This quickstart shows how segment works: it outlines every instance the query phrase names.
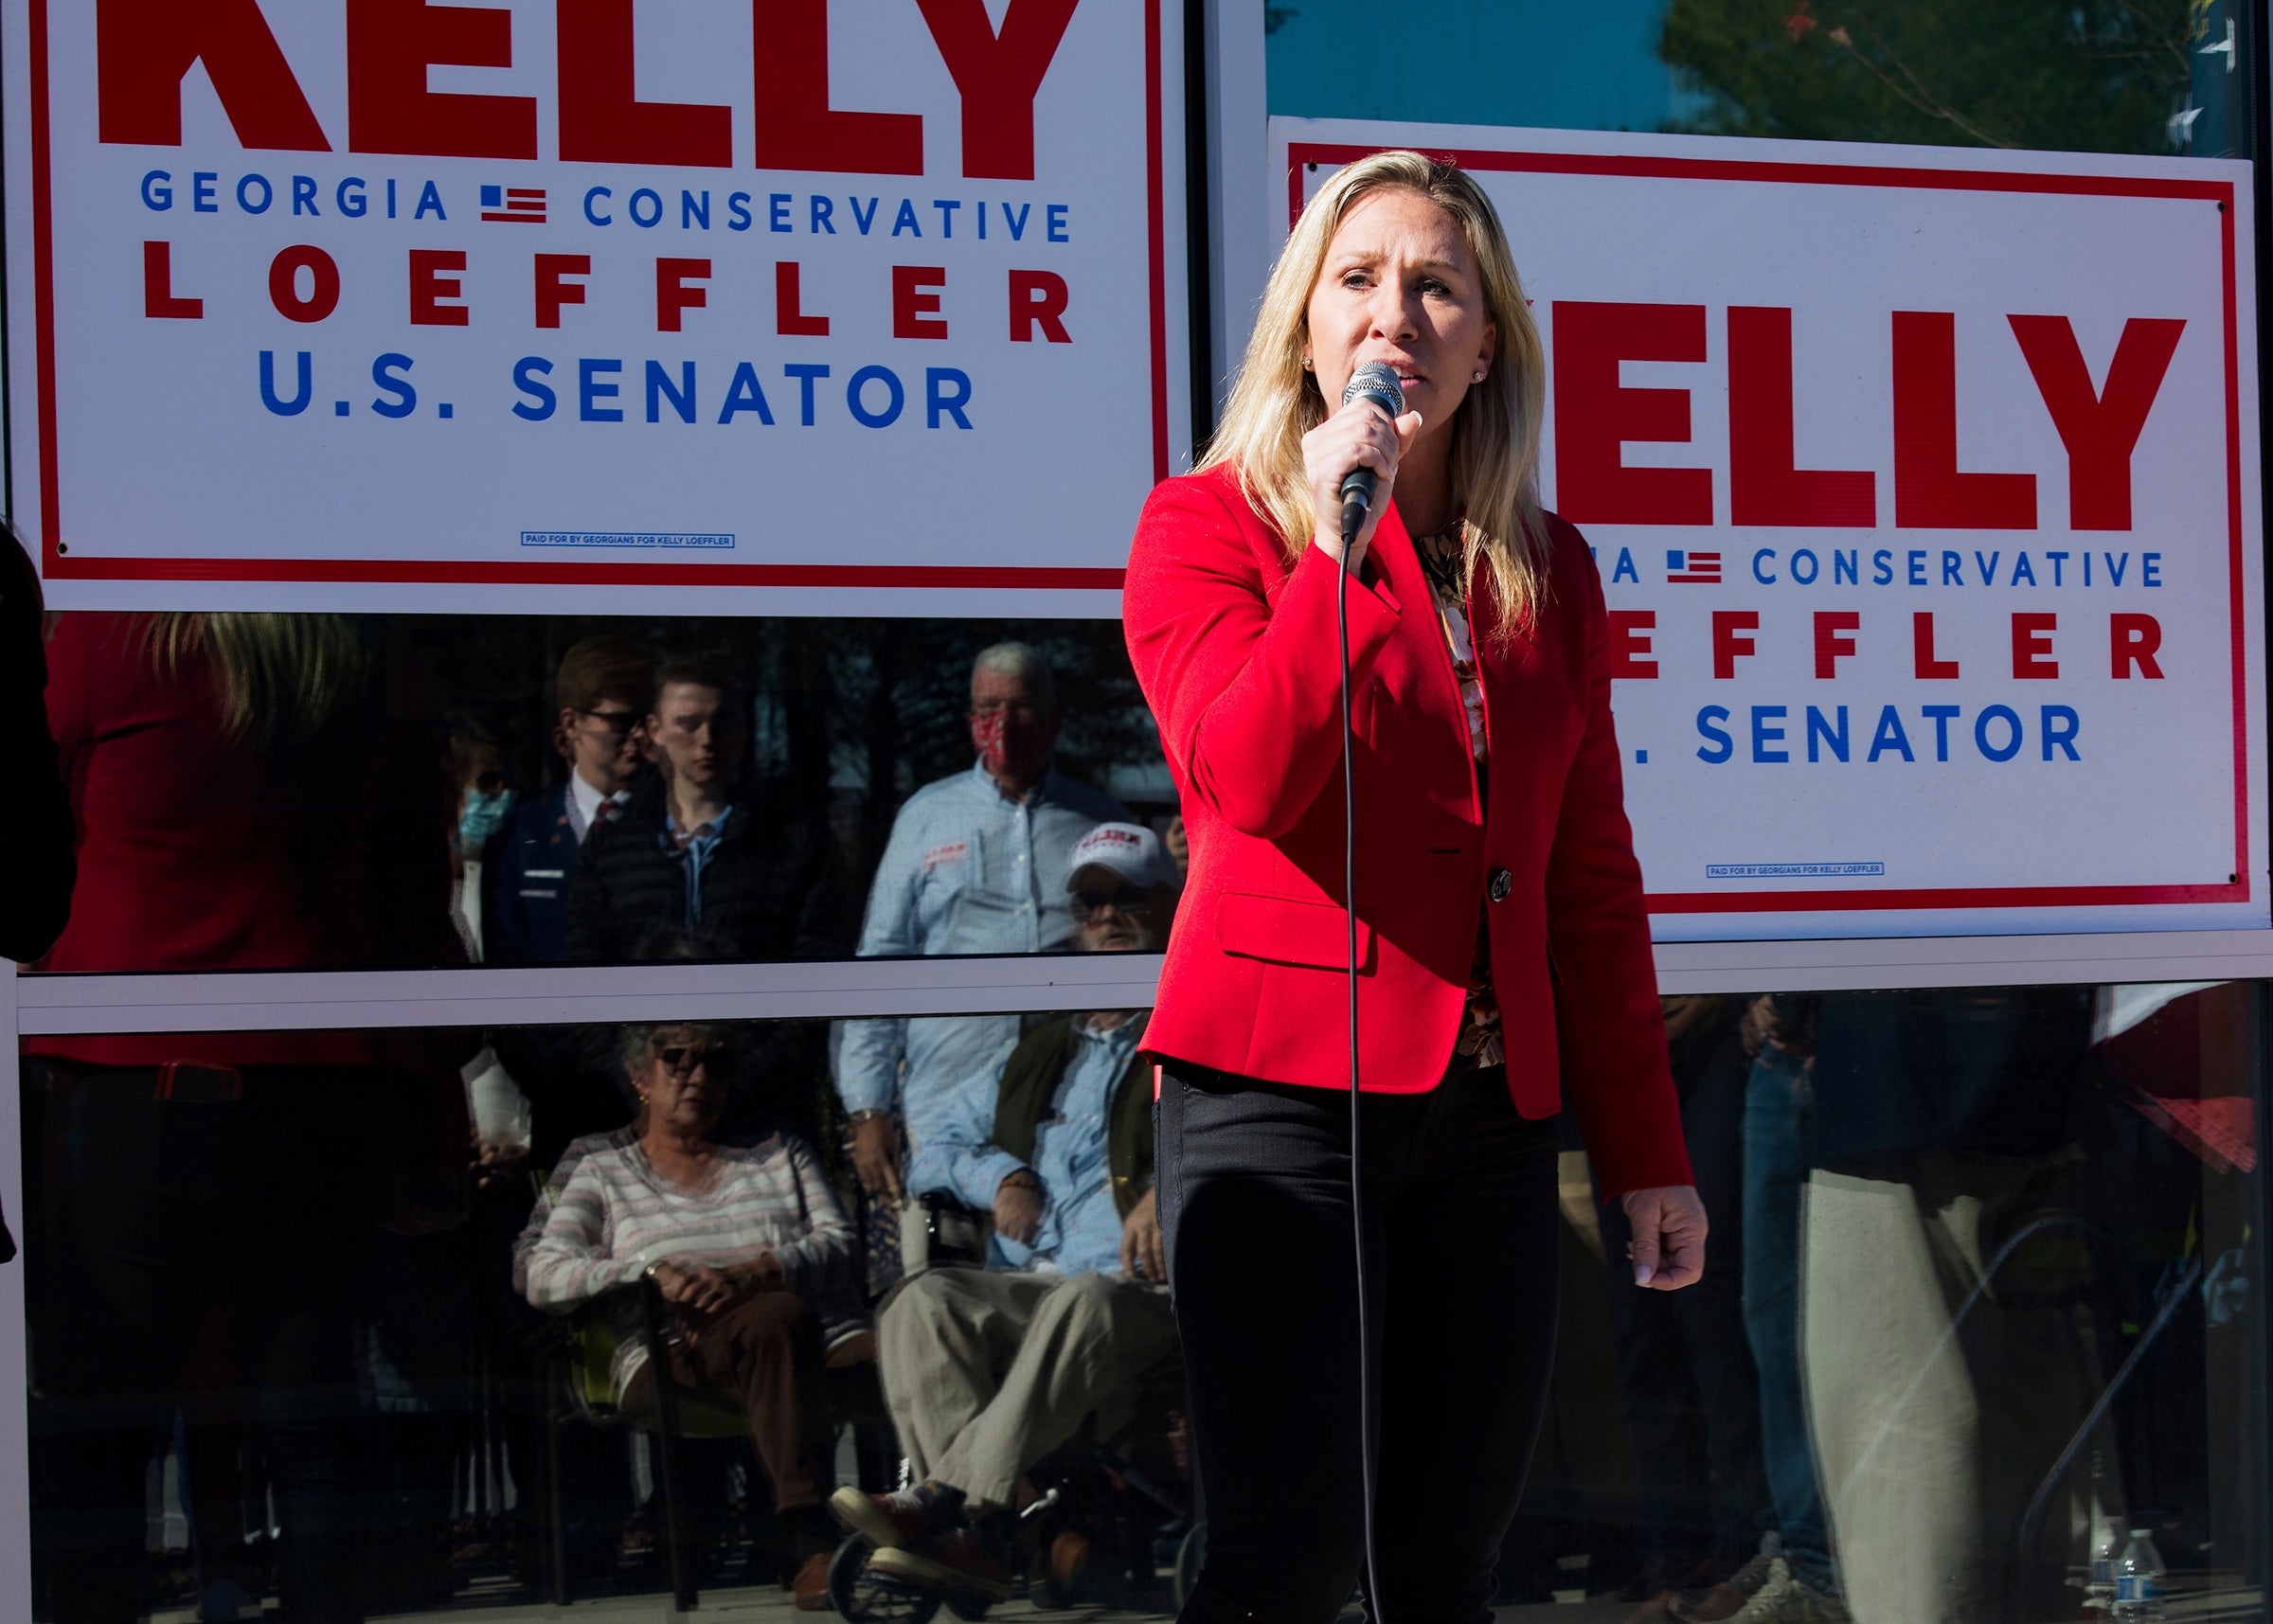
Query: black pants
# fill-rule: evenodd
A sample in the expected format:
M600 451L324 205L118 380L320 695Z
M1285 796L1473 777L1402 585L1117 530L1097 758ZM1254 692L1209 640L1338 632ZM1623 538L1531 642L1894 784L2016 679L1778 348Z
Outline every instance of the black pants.
M1159 1199L1208 1526L1204 1573L1182 1616L1190 1624L1240 1618L1262 1624L1323 1624L1348 1600L1364 1561L1355 1266L1350 1188L1350 1100L1342 1091L1269 1084L1169 1065L1156 1110ZM1557 1323L1556 1126L1517 1116L1500 1067L1455 1077L1424 1096L1368 1097L1360 1106L1373 1419L1379 1442L1374 1541L1376 1613L1393 1624L1481 1624L1490 1617L1497 1549L1513 1514L1543 1413Z
M1673 1063L1682 1091L1682 1123L1701 1198L1713 1221L1714 1265L1696 1285L1672 1294L1636 1287L1625 1249L1633 1235L1623 1206L1615 1201L1601 1208L1620 1405L1642 1526L1642 1557L1663 1557L1681 1568L1707 1557L1725 1571L1750 1557L1774 1521L1763 1454L1759 1379L1745 1327L1743 1294L1744 1119L1750 1063L1739 1038L1732 1011L1709 1042L1677 1045Z
M158 1073L147 1068L57 1076L46 1107L33 1345L40 1399L33 1408L35 1570L58 1624L123 1624L148 1609L144 1471L183 1399L193 1350L204 1340L232 1375L198 1407L248 1428L266 1461L283 1530L278 1588L294 1624L351 1624L363 1616L355 1537L365 1476L357 1457L353 1334L376 1210L390 1183L390 1094L385 1074L367 1068L248 1068L241 1099L206 1103L155 1098Z

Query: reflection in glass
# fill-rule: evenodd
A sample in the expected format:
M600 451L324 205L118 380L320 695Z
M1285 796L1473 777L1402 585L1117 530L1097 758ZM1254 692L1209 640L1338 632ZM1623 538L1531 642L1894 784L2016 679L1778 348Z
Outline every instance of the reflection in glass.
M2192 120L2176 119L2194 77L2195 15L2209 8L2183 0L2016 0L1986 6L1953 0L1799 0L1768 7L1748 0L1671 0L1659 51L1681 89L1701 96L1704 104L1682 123L1701 133L1817 139L2156 153L2187 150Z
M1174 1440L1181 1402L1151 1195L1150 1067L1137 1059L1141 1011L1037 1015L975 1088L958 1188L929 1195L912 1240L916 1284L881 1305L862 1290L862 1238L845 1213L850 1171L823 1151L835 1099L823 1072L780 1063L782 1023L572 1028L143 1037L143 1063L113 1063L82 1039L47 1039L26 1065L27 1184L38 1617L75 1624L133 1618L155 1606L250 1617L267 1601L319 1620L532 1599L786 1585L802 1605L826 1605L833 1562L840 1582L976 1583L1008 1563L1075 1593L1092 1581L1159 1612L1172 1606L1172 1562L1190 1529ZM1127 886L1113 861L1083 865L1083 885L1111 893L1083 927L1097 952L1151 940L1172 892ZM1168 862L1152 831L1118 825L1157 867ZM926 1494L892 1498L906 1456ZM852 1531L896 1516L890 1545Z
M869 888L858 951L863 957L1063 952L1077 937L1067 880L1075 846L1101 823L1125 822L1130 813L1116 798L1058 770L1054 754L1065 722L1051 668L1031 646L1011 642L980 650L970 670L968 736L976 758L967 769L926 785L901 806ZM1019 1031L1014 1016L956 1016L840 1022L833 1038L837 1089L851 1126L851 1153L864 1196L863 1222L878 1238L869 1285L881 1292L896 1277L889 1240L903 1222L904 1166L971 1091L980 1087Z
M2061 1618L2097 1605L2132 1528L2148 1527L2176 1593L2230 1602L2257 1574L2246 1370L2254 1330L2236 1294L2205 1283L2246 1276L2256 1150L2251 1108L2260 990L2232 988L2008 989L1668 1000L1668 1022L1692 1150L1715 1224L1714 1285L1668 1303L1623 1288L1614 1213L1602 1222L1619 1414L1636 1517L1625 1594L1663 1599L1677 1615L1772 1620ZM1576 1417L1557 1427L1526 1511L1616 1504L1617 1475L1588 1472ZM1587 1404L1567 1359L1585 1330L1566 1323L1557 1408ZM1543 1555L1566 1555L1566 1533L1541 1526Z
M790 1586L876 1602L886 1584L1100 1599L1166 1615L1196 1533L1184 1470L1181 1375L1160 1276L1142 1010L1029 1015L905 1169L910 1218L883 1238L860 1229L833 1080L771 1061L783 1024L258 1035L38 1040L24 1094L37 1616L67 1623L275 1600L318 1619L545 1598ZM1809 994L1668 1000L1668 1033L1715 1241L1707 1283L1676 1296L1633 1291L1615 1211L1595 1202L1582 1145L1566 1140L1559 1360L1535 1471L1501 1556L1504 1605L1579 1592L1690 1617L2002 1620L2078 1616L2139 1527L2149 1530L2178 1610L2240 1606L2258 1579L2254 1110L2263 988L2228 985ZM1157 931L1173 891L1131 881L1155 849L1105 825L1115 861L1076 865L1088 934ZM867 1286L879 1244L906 1281L886 1295Z
M1081 827L1042 839L1036 865L1055 864L1080 830L1108 814L1169 823L1174 799L1115 622L1006 622L213 615L130 616L69 613L52 617L48 705L92 876L67 937L39 968L74 973L630 962L653 957L764 961L845 955L904 801L928 782L1022 783L1021 796L1091 784ZM1011 948L931 943L907 952L1065 951L1072 930L1047 874L1033 894L1038 930ZM991 646L1007 665L983 680L1035 693L974 695L971 660ZM988 889L968 899L975 920L998 898ZM1001 919L973 940L1019 936Z

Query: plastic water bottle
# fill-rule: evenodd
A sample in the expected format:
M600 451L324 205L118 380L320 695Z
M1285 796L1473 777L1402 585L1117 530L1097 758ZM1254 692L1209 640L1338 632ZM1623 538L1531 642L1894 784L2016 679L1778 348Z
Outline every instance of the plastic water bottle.
M2164 1617L2161 1600L2165 1567L2147 1528L2129 1529L2130 1538L2116 1565L2115 1624L2158 1624Z
M2095 1615L2105 1624L2113 1618L2117 1593L2116 1573L2119 1550L2118 1533L2111 1523L2100 1527L2091 1549L2088 1582L2085 1590L2085 1610Z
M2116 1595L2115 1571L2121 1546L2116 1526L2106 1510L2108 1489L2102 1451L2095 1447L2091 1453L2092 1502L2088 1579L2084 1597L2084 1611L2097 1616L2101 1624L2111 1624Z

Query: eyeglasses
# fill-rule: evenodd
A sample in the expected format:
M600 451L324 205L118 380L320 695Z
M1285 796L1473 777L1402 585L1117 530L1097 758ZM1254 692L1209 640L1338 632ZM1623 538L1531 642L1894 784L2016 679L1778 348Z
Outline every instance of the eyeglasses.
M635 710L603 711L594 709L581 712L582 716L599 724L606 731L618 735L627 734L636 728L644 720L644 714Z
M719 1051L715 1045L670 1045L655 1051L668 1073L676 1078L684 1078L691 1074L693 1070L711 1062Z
M1124 915L1132 915L1146 902L1146 894L1139 889L1124 886L1110 890L1084 889L1072 894L1072 908L1078 919L1088 920L1110 907Z
M998 699L973 702L970 714L975 719L988 720L999 715L1008 714L1029 723L1039 719L1043 713L1040 705L1029 700L1006 701Z

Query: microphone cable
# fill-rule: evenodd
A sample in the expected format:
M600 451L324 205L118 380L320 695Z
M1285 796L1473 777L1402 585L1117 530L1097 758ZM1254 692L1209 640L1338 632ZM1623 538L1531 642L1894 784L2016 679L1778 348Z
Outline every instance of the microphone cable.
M1350 558L1377 491L1376 472L1361 465L1345 475L1340 487L1342 547L1338 562L1337 599L1345 839L1344 868L1350 1082L1350 1175L1357 1301L1360 1455L1365 1555L1369 1624L1383 1624L1374 1545L1374 1512L1377 1489L1376 1446L1361 1162L1361 1110L1358 991L1359 960L1356 901L1355 758L1349 631ZM1358 365L1343 389L1342 405L1364 399L1394 423L1405 409L1403 381L1391 366L1377 360Z
M1338 563L1337 604L1345 829L1344 867L1350 1085L1350 1177L1357 1302L1360 1456L1366 1588L1369 1624L1384 1624L1374 1547L1374 1511L1377 1483L1376 1438L1371 1421L1373 1404L1363 1192L1360 1169L1362 1096L1359 1085L1358 979L1359 965L1355 882L1354 741L1349 631L1350 558L1369 506L1369 491L1354 497L1346 493L1341 518L1342 546Z

